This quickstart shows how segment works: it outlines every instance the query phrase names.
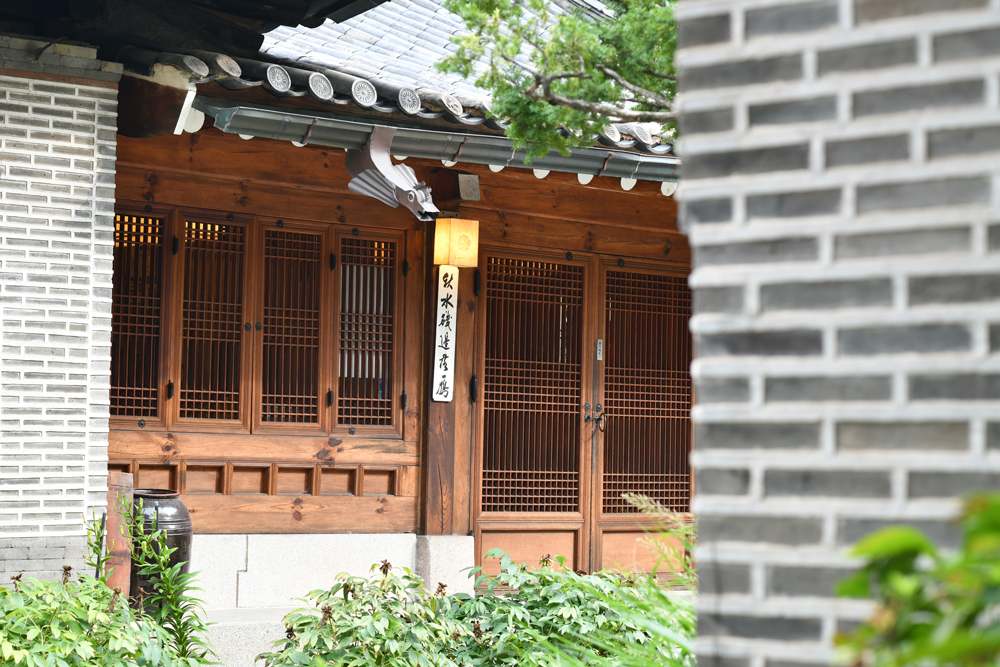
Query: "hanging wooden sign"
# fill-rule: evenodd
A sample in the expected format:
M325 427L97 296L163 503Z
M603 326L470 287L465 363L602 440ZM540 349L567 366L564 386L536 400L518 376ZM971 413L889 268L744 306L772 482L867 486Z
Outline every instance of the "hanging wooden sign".
M434 342L435 348L432 372L433 383L432 390L432 400L440 402L451 402L454 395L454 363L457 310L458 267L443 264L439 269L436 322Z

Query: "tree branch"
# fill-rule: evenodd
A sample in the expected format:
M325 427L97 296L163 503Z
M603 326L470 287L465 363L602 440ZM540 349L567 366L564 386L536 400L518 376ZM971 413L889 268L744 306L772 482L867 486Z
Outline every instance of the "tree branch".
M616 81L626 89L638 95L640 95L656 103L655 105L665 109L672 110L672 103L664 96L640 87L627 81L619 74L613 70L601 64L597 64L596 68Z
M662 79L677 82L677 77L661 74L660 74L649 69L643 69L642 72L651 76Z
M539 92L539 83L536 79L536 83L520 92L532 99L563 106L587 113L591 113L629 122L657 122L662 123L676 121L676 115L672 112L640 111L620 107L604 102L591 102L574 98L570 98L543 90Z

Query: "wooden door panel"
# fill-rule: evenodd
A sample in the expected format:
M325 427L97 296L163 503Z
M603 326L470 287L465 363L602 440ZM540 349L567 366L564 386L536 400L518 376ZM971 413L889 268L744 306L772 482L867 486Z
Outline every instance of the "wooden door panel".
M115 217L114 273L112 317L110 415L116 428L142 428L148 425L165 425L161 390L161 318L164 308L162 297L165 274L164 249L168 212L134 213L120 210Z
M495 575L500 572L500 560L485 557L488 551L494 548L502 548L514 562L537 567L542 556L565 556L567 566L573 570L579 567L577 551L578 531L541 532L537 531L506 531L502 532L482 531L480 561L486 574Z
M483 379L477 520L481 564L494 572L497 566L481 559L492 546L506 549L516 560L534 565L542 554L572 555L571 566L593 570L608 567L649 572L663 555L649 548L644 529L655 528L658 518L645 515L627 499L630 495L644 496L676 513L689 511L690 475L688 470L691 342L687 327L692 303L686 277L663 264L631 265L626 270L620 260L593 260L588 264L543 253L485 251L482 262L485 286L478 367Z
M581 505L581 406L583 402L583 354L585 270L583 266L534 260L489 256L486 260L486 322L483 382L483 427L481 512L579 512Z
M599 515L635 514L640 511L626 499L630 493L645 496L674 512L689 511L689 475L691 380L690 376L691 342L688 326L691 310L691 298L686 276L666 275L643 270L608 270L605 275L605 340L603 400L604 416L603 446L600 459L602 472Z
M255 388L257 412L254 427L255 432L319 434L325 432L321 401L322 336L324 283L329 273L323 270L324 236L320 229L300 229L283 222L281 227L266 225L263 230L263 257L259 269L264 274L260 288L262 331L256 336L260 351L255 353Z
M483 557L494 546L506 550L514 560L536 566L544 554L566 556L569 568L586 567L589 504L590 430L583 423L583 404L591 400L592 346L588 344L594 333L592 302L587 299L594 289L593 258L551 253L532 254L485 249L481 259L485 297L481 299L477 369L483 382L477 454L476 530L479 562L491 573L497 572L500 565Z
M245 328L251 323L246 301L246 260L249 242L248 224L216 220L211 217L191 215L184 220L186 258L184 263L179 402L179 424L213 430L231 430L250 431L249 388L252 348L252 330Z
M659 536L654 533L638 532L604 532L601 536L601 569L614 569L627 572L649 573L650 572L667 573L678 570L680 565L678 558L684 557L684 549L680 542L674 538Z
M337 435L367 434L373 437L401 437L401 411L399 397L403 390L401 303L398 292L401 259L405 254L401 235L355 234L349 234L338 234L336 242L339 256L337 277L339 356L337 362L336 413L332 432Z

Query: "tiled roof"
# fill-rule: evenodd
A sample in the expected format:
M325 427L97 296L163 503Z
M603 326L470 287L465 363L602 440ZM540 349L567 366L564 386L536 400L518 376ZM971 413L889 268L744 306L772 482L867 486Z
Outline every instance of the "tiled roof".
M341 23L327 21L318 28L281 26L266 35L260 53L279 59L307 63L337 69L352 68L371 76L377 76L403 86L438 88L451 94L461 93L486 99L487 94L457 74L439 72L434 65L458 48L449 40L466 32L463 21L434 0L389 0L375 8Z
M458 48L450 40L467 32L464 22L443 7L443 0L390 0L340 23L328 20L316 28L281 26L266 35L261 50L261 57L284 65L332 71L415 90L423 103L417 117L442 117L457 124L480 125L489 105L489 94L457 74L439 72L435 65ZM658 155L667 154L672 147L651 134L648 127L627 124L606 129L598 139L605 146L624 149L635 148L641 152ZM576 6L592 14L607 11L598 0L554 0L550 10L555 14L563 13L563 7ZM373 106L377 110L397 111L396 101L387 98L385 91L378 85L379 103ZM490 119L485 123L493 129L503 129L503 124ZM477 73L486 67L485 59L478 64Z

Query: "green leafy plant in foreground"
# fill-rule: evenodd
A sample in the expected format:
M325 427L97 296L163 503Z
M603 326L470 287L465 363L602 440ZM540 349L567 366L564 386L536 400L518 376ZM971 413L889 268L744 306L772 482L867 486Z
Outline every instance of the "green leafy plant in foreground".
M183 562L171 564L171 557L177 549L168 547L166 532L157 528L155 520L149 533L143 531L143 504L141 498L135 505L132 512L124 511L127 527L131 534L132 566L138 568L138 573L152 584L152 590L133 591L142 613L147 614L164 630L171 649L179 663L196 667L200 665L213 664L210 660L211 649L204 638L208 625L200 615L201 601L191 594L200 589L195 586L198 573L182 573Z
M51 582L13 576L11 588L0 588L0 666L23 665L27 667L64 667L68 666L115 667L122 665L175 665L165 631L151 619L135 615L120 592L108 588L105 575L98 578L83 574L72 580L70 568L65 566L62 581ZM97 531L88 525L88 536L91 547L88 565L103 572L106 558L101 557Z
M335 665L377 667L461 667L614 665L624 667L694 667L694 656L689 642L695 631L695 618L690 594L694 587L694 575L686 555L691 528L679 527L658 543L672 574L666 583L652 576L638 577L610 570L591 575L573 573L561 557L545 557L536 569L513 562L505 553L495 549L487 555L499 559L500 573L492 577L473 567L478 595L446 594L442 585L433 596L425 592L419 579L405 569L399 573L386 562L371 569L379 574L371 580L341 574L331 589L311 592L305 600L312 605L286 616L287 638L277 641L275 651L260 656L271 667L291 665Z
M429 596L423 592L420 580L403 567L402 574L396 574L388 561L371 567L381 575L373 580L341 574L331 589L311 591L306 598L314 607L293 612L285 617L286 637L279 650L260 656L270 665L342 665L382 667L401 665L448 667L454 664L454 645L463 634L471 631L455 620L447 607L454 603L443 595Z
M209 649L203 638L206 625L197 614L198 601L190 596L195 574L180 574L181 564L171 565L169 561L174 549L167 548L165 531L142 532L141 503L135 516L127 506L123 513L132 539L133 563L152 584L152 590L140 596L140 606L144 605L152 611L134 610L120 591L109 588L106 568L110 557L102 555L101 536L94 521L88 524L88 566L101 574L95 577L83 573L72 579L71 567L65 566L62 581L50 582L14 575L11 588L0 588L0 666L51 667L113 667L124 666L197 667L208 664Z
M963 537L961 548L956 553L941 553L921 531L905 526L888 527L865 538L855 546L853 554L867 561L858 572L840 584L838 593L845 596L875 598L876 608L870 619L850 634L837 637L842 659L852 665L878 667L902 667L908 665L983 667L1000 665L1000 494L971 496L965 503L961 522Z

